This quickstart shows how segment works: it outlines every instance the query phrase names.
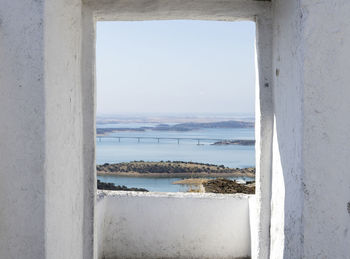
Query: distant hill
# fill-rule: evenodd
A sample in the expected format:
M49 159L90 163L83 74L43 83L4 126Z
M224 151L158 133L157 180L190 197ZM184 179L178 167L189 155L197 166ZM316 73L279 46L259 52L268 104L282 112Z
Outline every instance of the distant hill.
M129 131L137 132L141 132L145 131L145 128L97 128L96 131L97 135L104 135L115 132L121 132L126 131L131 132Z
M163 124L158 124L157 126L153 127L128 128L97 128L97 134L102 135L115 132L126 131L136 131L141 132L146 130L161 131L189 131L201 129L206 128L253 128L255 123L251 122L241 121L229 120L231 121L209 122L205 123L199 122L201 123L195 122L181 123L173 125Z
M153 130L157 130L176 131L189 131L198 129L209 128L253 128L254 126L254 122L236 121L232 120L230 121L213 122L203 123L190 122L188 123L182 123L173 125L161 124L151 129Z

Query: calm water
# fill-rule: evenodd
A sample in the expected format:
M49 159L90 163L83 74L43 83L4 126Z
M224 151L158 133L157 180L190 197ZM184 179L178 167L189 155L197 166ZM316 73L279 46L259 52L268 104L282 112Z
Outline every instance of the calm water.
M121 139L120 143L118 139L108 138L104 138L96 143L97 152L96 159L96 164L125 162L138 160L151 161L189 161L222 165L233 168L255 167L255 151L254 146L222 145L223 146L211 145L213 141L201 141L201 145L197 145L197 140L181 140L179 145L176 140L160 140L159 144L156 139L141 139L139 143L137 139ZM158 137L187 138L204 138L227 139L254 139L254 129L249 128L243 129L204 129L186 132L158 131L132 132L119 132L111 134L110 136ZM98 176L100 180L106 182L112 182L118 185L124 185L128 187L146 188L151 191L168 191L172 192L185 191L186 187L179 185L174 185L171 183L182 178L145 178L105 176ZM97 125L97 127L116 128L136 128L144 126L152 126L157 125L150 123L131 123L126 124L109 124Z
M113 183L116 185L124 185L128 187L145 188L150 191L155 192L186 192L188 189L188 187L183 185L171 184L176 181L184 179L185 178L178 178L174 177L170 178L163 178L135 177L113 176L98 176L98 179L104 182L108 182ZM227 179L252 180L251 178L239 177L230 177Z

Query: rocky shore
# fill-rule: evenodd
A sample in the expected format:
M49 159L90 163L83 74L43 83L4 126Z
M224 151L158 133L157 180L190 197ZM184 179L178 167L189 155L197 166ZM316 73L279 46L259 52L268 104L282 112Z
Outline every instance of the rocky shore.
M255 145L255 140L222 140L224 141L219 141L212 144L213 145L237 145L250 146Z
M255 194L255 182L249 182L245 184L238 183L238 182L226 179L212 179L214 180L209 180L205 182L202 184L204 188L205 192L214 193L232 194L237 193L251 194Z
M173 182L173 184L179 184L188 186L188 192L199 192L214 193L231 194L238 193L251 194L255 194L255 181L247 182L238 182L234 180L231 180L223 178L212 179L196 178L189 178Z
M241 169L237 168L229 168L222 165L219 166L211 164L177 161L164 161L156 162L134 161L132 162L120 163L97 165L97 175L111 175L143 177L189 177L187 176L196 177L227 177L234 176L239 177L241 176L255 178L255 168L245 168Z
M102 190L108 190L125 191L133 191L148 192L148 190L143 188L129 188L123 185L122 186L118 185L116 187L116 185L112 183L108 183L102 182L99 180L97 180L97 189Z

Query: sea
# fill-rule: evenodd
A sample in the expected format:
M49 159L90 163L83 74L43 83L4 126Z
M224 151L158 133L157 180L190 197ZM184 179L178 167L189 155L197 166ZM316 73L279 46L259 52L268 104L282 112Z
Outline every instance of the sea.
M212 140L200 140L199 145L196 138L205 139L254 139L254 128L208 128L189 131L156 131L152 130L140 131L122 131L109 134L96 140L96 164L127 162L134 161L182 161L206 163L218 165L222 165L232 168L238 168L255 167L255 150L254 146L229 145L211 145L216 141ZM177 185L173 184L173 182L183 179L174 177L169 178L143 177L107 176L98 176L98 179L104 182L111 182L117 185L124 185L128 187L144 188L153 192L185 192L189 186ZM153 127L159 124L157 123L138 122L136 123L97 124L97 128L128 128ZM231 177L231 179L252 180L248 178L237 178ZM163 138L174 138L172 139L161 139ZM177 138L180 138L179 143Z

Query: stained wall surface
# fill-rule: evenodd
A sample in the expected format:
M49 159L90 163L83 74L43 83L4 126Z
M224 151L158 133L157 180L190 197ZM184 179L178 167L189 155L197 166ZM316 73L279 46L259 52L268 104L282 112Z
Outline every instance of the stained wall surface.
M2 258L43 258L45 254L45 163L46 156L45 149L46 142L45 113L44 53L43 49L44 41L44 28L42 23L43 19L44 7L42 2L30 1L2 1L0 3L0 117L1 121L0 134L0 253Z
M33 0L16 1L10 0L0 0L0 116L4 124L0 129L0 233L0 244L1 258L80 258L89 259L95 256L96 246L94 230L95 172L94 166L95 144L94 124L95 120L94 49L94 26L95 18L126 19L138 20L147 19L198 19L227 20L254 19L257 14L265 14L270 4L249 0L219 1L185 1L180 2L168 1L87 1L75 0L71 1Z
M304 202L303 225L303 242L304 258L350 258L350 185L350 122L349 118L350 106L350 75L349 71L350 63L350 2L346 0L313 2L315 1L304 0L301 5L303 18L304 64L304 95L303 100L304 104L303 151L304 170L303 185Z
M303 113L303 68L304 64L302 55L303 51L302 32L299 1L291 1L275 0L273 7L273 75L274 81L273 85L274 121L273 156L271 214L271 243L270 258L302 258L302 247L301 243L302 233L303 191L302 187L303 167L302 149L303 127L304 114Z
M44 111L45 115L45 186L43 190L45 197L45 242L46 258L92 258L92 255L86 256L84 241L84 221L89 220L84 214L84 187L90 184L84 181L84 175L88 173L83 170L84 160L83 146L82 103L81 62L82 41L81 10L81 0L71 1L44 1L43 27L44 39L44 69L43 73L45 101ZM37 123L34 118L32 123Z
M93 218L84 218L84 185L82 127L81 41L81 1L40 1L32 0L16 1L0 0L0 116L1 120L0 137L0 258L28 258L32 259L45 258L93 258L85 253L83 225L85 221L93 222Z
M273 40L274 88L274 103L275 121L273 151L271 240L271 258L348 258L350 253L350 237L348 233L350 228L350 175L348 171L350 164L350 123L348 119L350 91L349 85L350 75L347 69L350 65L350 52L348 47L350 43L350 1L312 1L308 0L290 1L275 0L273 4L274 30Z
M0 116L2 123L0 134L0 243L1 258L81 258L88 259L94 256L94 164L94 29L94 15L107 19L144 19L189 18L221 20L253 19L269 15L269 5L262 1L239 0L225 1L181 1L134 1L130 2L106 0L85 0L85 7L80 0L66 1L0 0ZM273 159L272 166L270 252L265 249L263 256L273 258L346 258L349 253L350 230L350 175L347 170L350 166L350 123L348 119L350 92L349 87L350 45L350 3L346 0L319 1L303 0L289 1L273 0L272 5L272 21L273 27L272 50L273 73L259 73L259 89L263 89L261 83L269 82L272 75L273 102L274 123L272 155L259 160L266 173L269 166L268 159ZM257 200L258 231L266 235L266 218L261 217L262 208L267 199ZM261 146L261 156L269 150L269 142ZM270 241L257 239L257 250ZM261 46L268 47L267 40L262 38ZM118 10L124 10L124 16L118 16ZM265 181L263 191L270 185ZM269 132L260 136L270 136Z
M249 199L250 195L227 195L176 193L146 193L103 191L98 195L97 210L97 223L100 228L98 237L99 243L99 258L113 259L120 258L234 258L250 256Z

